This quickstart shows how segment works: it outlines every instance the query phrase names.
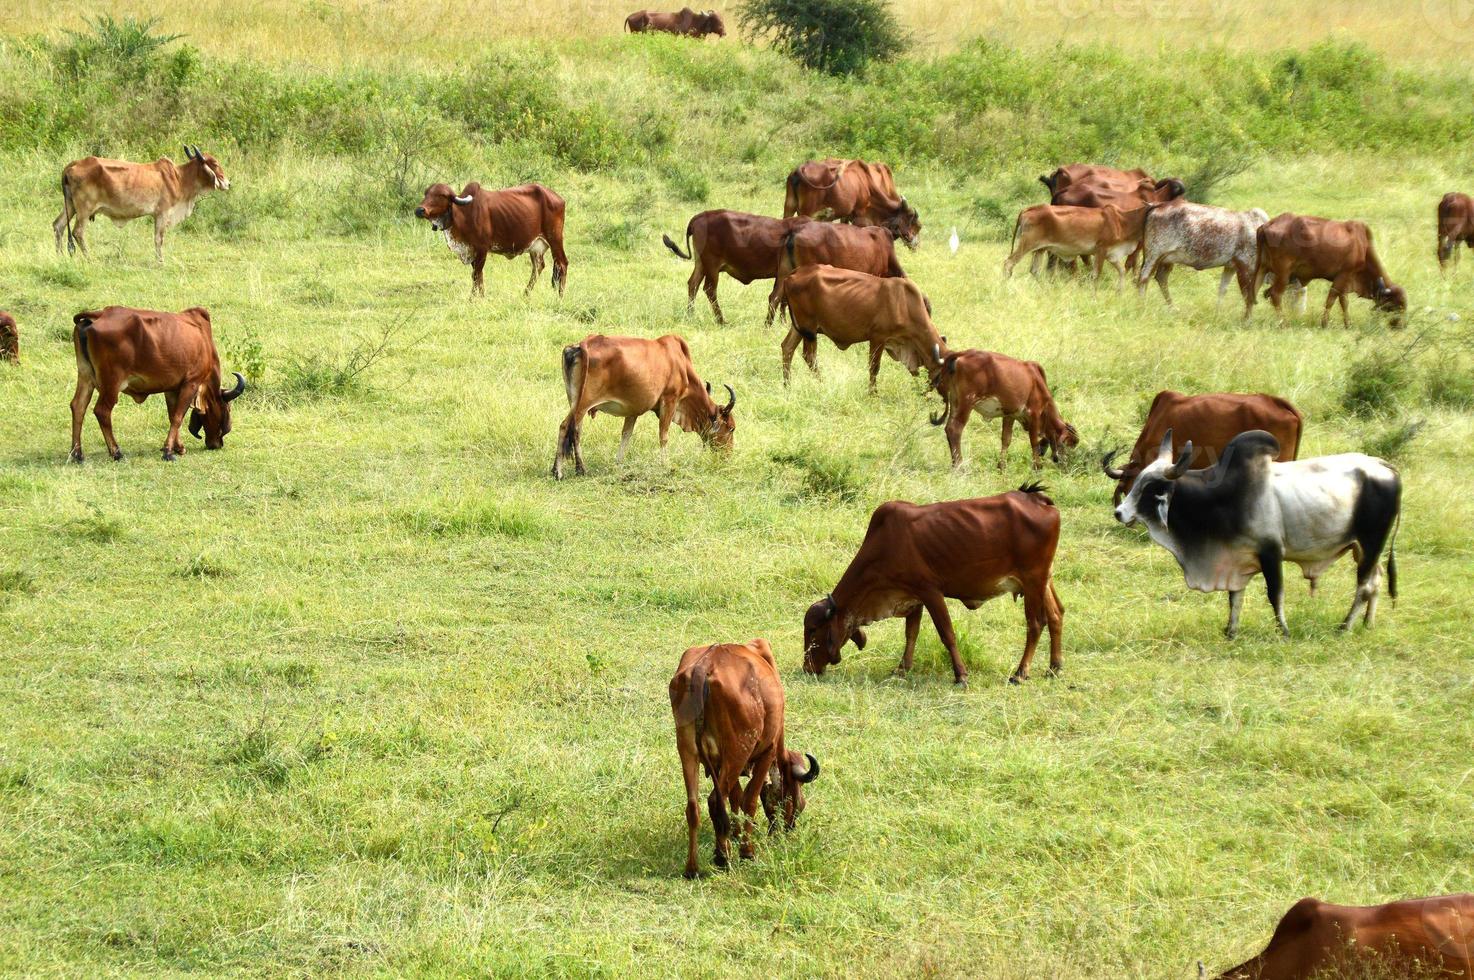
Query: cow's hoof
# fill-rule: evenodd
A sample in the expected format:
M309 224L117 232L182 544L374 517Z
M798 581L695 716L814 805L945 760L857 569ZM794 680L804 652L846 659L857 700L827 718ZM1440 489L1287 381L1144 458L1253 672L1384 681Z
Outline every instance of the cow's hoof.
M73 450L69 455L69 462L76 464L82 464L84 461L84 454L79 450Z
M112 460L116 462L122 461L124 457L121 451L116 451L118 452L110 453Z
M1232 640L1235 639L1238 634L1238 630L1233 628L1225 628L1223 632L1226 639Z
M718 852L714 856L713 862L715 867L721 870L727 870L729 866L728 858L723 854Z
M683 877L688 880L698 880L701 876L699 870L687 868L683 873Z
M1015 673L1009 677L1008 683L1011 685L1021 685L1027 678Z
M162 458L164 462L173 462L176 458L176 454L172 451L168 449L163 450Z
M954 688L965 690L968 685L968 681L966 676L956 677L954 681Z

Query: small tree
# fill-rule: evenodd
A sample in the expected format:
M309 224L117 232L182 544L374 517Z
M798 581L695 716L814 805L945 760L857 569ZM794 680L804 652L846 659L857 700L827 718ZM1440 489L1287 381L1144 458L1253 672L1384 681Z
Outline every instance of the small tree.
M855 73L872 60L888 61L902 54L909 43L886 0L747 0L738 7L739 20L745 32L754 37L766 38L772 46L812 69L838 75Z

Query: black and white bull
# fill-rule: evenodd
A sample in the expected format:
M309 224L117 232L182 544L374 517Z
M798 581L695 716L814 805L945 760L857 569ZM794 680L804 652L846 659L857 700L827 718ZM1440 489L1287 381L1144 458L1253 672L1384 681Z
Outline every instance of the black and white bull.
M1396 600L1395 532L1400 518L1401 480L1386 461L1361 454L1346 454L1275 463L1280 446L1269 432L1254 430L1235 436L1213 468L1188 471L1191 442L1174 461L1170 429L1159 447L1158 458L1141 472L1130 492L1114 512L1122 524L1143 523L1152 538L1176 557L1190 589L1229 592L1228 637L1236 635L1244 588L1253 575L1262 572L1281 633L1289 636L1283 608L1282 562L1298 563L1311 585L1348 550L1357 561L1357 589L1342 629L1349 629L1364 606L1366 626L1373 626L1380 582L1379 557L1387 545L1388 594Z
M1168 288L1168 278L1173 265L1183 265L1196 270L1223 268L1217 296L1220 305L1232 278L1236 275L1245 304L1245 317L1249 315L1254 303L1253 280L1257 256L1256 230L1268 221L1268 213L1258 208L1240 212L1189 202L1181 202L1155 209L1148 215L1142 242L1144 254L1137 289L1144 293L1151 278L1155 276L1163 296L1169 306L1173 304Z

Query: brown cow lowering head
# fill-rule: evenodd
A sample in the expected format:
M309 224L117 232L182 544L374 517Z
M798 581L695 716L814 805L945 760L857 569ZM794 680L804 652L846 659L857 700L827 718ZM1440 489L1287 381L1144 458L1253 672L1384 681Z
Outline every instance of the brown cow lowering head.
M707 11L696 15L696 27L701 34L714 34L720 37L726 37L726 30L722 17L714 11Z
M914 252L919 246L922 227L917 210L902 197L899 201L899 206L895 212L883 222L883 226Z
M735 430L735 422L733 411L735 404L735 392L730 385L724 385L730 397L726 406L716 406L713 401L714 410L706 424L698 430L701 438L713 449L730 450ZM711 391L711 385L708 381L705 386L709 398Z
M1370 297L1373 301L1376 310L1391 314L1389 325L1395 329L1404 326L1407 304L1406 292L1402 287L1388 283L1384 278L1378 277L1372 283Z
M228 191L231 183L224 173L217 160L210 154L202 153L197 146L185 145L185 156L190 162L187 166L193 165L199 167L204 178L201 183L207 183L212 185L215 190Z
M236 382L235 387L227 391L212 383L200 388L191 411L188 428L191 435L199 440L203 428L206 448L210 450L222 449L224 436L231 432L231 418L230 403L244 392L246 385L245 379L239 372L233 372Z
M760 799L771 828L779 812L784 812L786 829L792 829L798 815L802 813L806 805L803 786L817 779L820 773L820 766L816 758L811 755L790 750L785 750L786 758L775 757L767 780L762 786ZM787 803L792 800L792 820L787 818Z
M427 188L421 203L414 211L415 216L429 221L435 231L446 231L453 223L453 205L465 206L472 203L473 194L457 195L449 185L442 183L436 183Z
M807 609L804 620L804 655L803 668L806 673L822 675L827 666L841 662L840 650L846 642L853 641L858 649L864 649L867 639L862 628L848 629L843 616L837 615L837 606L832 596L827 596Z
M8 360L12 362L19 362L19 343L18 328L12 316L6 312L0 311L0 360Z

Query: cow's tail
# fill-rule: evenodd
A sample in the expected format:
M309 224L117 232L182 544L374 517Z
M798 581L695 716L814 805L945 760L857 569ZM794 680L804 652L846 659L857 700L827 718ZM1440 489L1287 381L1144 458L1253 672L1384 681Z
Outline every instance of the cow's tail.
M63 213L67 235L68 255L75 254L75 241L73 227L76 211L73 200L68 174L64 170L61 180L61 187L64 203Z
M796 168L787 178L783 215L785 219L794 216L798 213L799 201L799 184L802 177Z
M1260 295L1265 277L1268 271L1266 241L1262 226L1256 232L1256 258L1253 279L1251 286L1251 296L1257 299Z
M88 347L87 332L93 321L93 314L86 312L74 315L74 345L80 363L84 363L90 368L92 364Z
M687 249L684 253L679 247L668 235L662 234L662 239L665 245L678 257L685 260L690 260L692 257L690 241L691 237L691 224L688 222L685 238Z
M1399 502L1399 508L1394 527L1390 540L1386 567L1386 571L1389 597L1395 606L1397 597L1396 546L1396 539L1400 529L1401 515L1401 507Z
M790 272L797 268L795 238L795 231L791 230L785 233L783 240L783 248L789 262Z
M1016 246L1016 242L1021 230L1024 211L1020 211L1016 219L1010 242L1010 255L1012 255Z

